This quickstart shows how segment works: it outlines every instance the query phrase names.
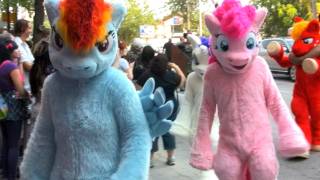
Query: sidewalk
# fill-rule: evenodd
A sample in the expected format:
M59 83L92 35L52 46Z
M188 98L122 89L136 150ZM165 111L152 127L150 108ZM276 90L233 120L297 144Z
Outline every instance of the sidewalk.
M190 154L192 142L192 131L194 131L197 125L191 122L191 117L187 117L178 115L177 119L175 121L173 126L170 131L175 134L176 140L176 146L177 148L175 152L176 165L172 166L168 166L165 164L166 160L166 152L163 148L162 143L162 138L159 139L159 152L155 153L154 160L154 167L150 169L150 176L149 180L219 180L214 173L213 170L209 171L201 171L194 168L189 165ZM213 124L212 132L211 136L212 146L213 150L215 150L217 145L219 124L217 120L219 118L215 116L216 120ZM185 103L184 94L180 92L179 97L181 108L180 113L185 113L190 115L193 113L185 112Z
M191 148L192 138L188 133L186 129L188 122L181 122L175 122L175 123L171 131L176 137L177 150L175 151L176 165L172 166L165 165L166 159L166 152L163 148L162 143L162 138L159 139L159 152L155 153L154 162L154 167L150 169L150 176L149 180L164 180L162 179L171 180L219 180L214 173L213 170L209 171L201 171L193 168L189 165L189 161ZM218 123L216 120L213 125L211 139L216 143L218 135ZM213 144L213 148L214 150L217 144Z
M150 176L149 180L205 180L218 180L215 175L213 171L203 172L193 168L188 164L188 162L190 155L190 151L191 147L190 140L186 137L180 135L176 135L177 148L175 153L176 161L176 165L172 166L168 166L165 164L166 158L166 151L163 150L162 145L162 140L159 140L159 152L155 153L154 163L154 167L150 169Z

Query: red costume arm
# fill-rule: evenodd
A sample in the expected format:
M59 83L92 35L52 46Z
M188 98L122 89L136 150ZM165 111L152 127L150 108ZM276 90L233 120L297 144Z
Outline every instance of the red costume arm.
M318 64L318 68L315 74L314 75L318 77L320 77L320 58L317 58L315 59L317 64Z
M279 65L283 67L290 67L294 65L290 62L290 61L288 56L284 53L284 52L282 45L280 51L276 54L275 55L268 53L270 57L271 57L278 62Z

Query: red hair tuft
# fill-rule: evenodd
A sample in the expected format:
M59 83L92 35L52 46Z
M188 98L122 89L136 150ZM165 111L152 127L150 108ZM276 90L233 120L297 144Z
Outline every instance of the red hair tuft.
M107 34L106 24L111 20L112 12L112 5L108 4L102 0L63 0L60 4L60 18L57 25L63 39L69 46L77 52L90 50L97 42L104 40Z

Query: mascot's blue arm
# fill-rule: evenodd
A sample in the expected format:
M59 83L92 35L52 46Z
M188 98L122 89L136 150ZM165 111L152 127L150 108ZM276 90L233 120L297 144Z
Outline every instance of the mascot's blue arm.
M171 114L173 110L174 106L173 102L171 100L165 103L166 97L165 99L165 94L162 88L158 88L154 91L155 86L155 82L153 78L150 78L145 84L142 89L142 90L138 92L144 112L148 122L152 138L160 136L164 134L169 131L172 125L172 121L167 119Z

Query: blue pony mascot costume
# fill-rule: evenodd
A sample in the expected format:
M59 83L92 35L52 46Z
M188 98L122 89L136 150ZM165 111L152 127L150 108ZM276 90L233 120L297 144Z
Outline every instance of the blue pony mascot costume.
M117 32L126 12L125 7L121 4L104 2L104 0L46 0L45 5L52 28L49 50L51 62L58 71L50 76L45 80L42 96L42 106L33 132L29 141L21 167L21 180L62 180L79 179L92 180L96 179L107 180L146 180L148 176L149 162L152 137L160 135L168 131L171 125L166 119L171 114L173 106L172 102L164 103L163 90L157 89L153 95L154 81L150 79L141 92L137 93L132 84L125 75L111 66L115 60L117 51Z

